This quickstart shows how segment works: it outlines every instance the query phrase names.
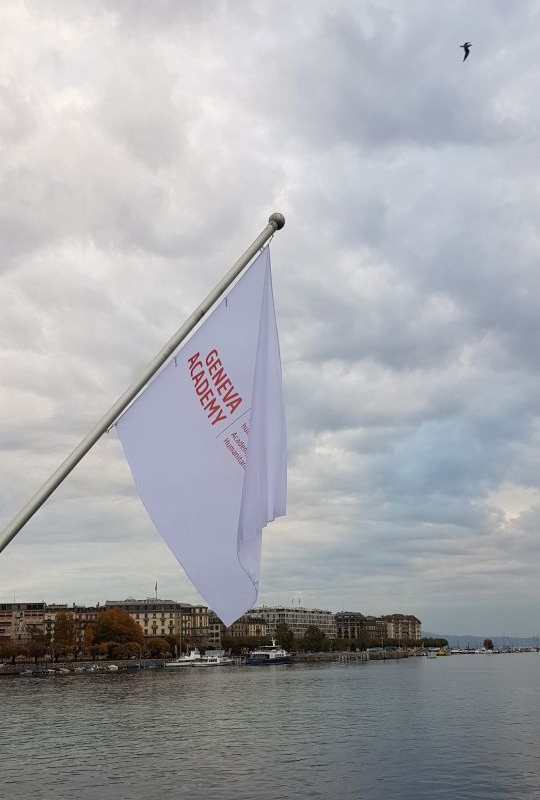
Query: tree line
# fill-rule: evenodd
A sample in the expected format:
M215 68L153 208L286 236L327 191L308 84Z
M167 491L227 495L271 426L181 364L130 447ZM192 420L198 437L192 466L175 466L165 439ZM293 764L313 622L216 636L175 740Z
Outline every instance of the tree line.
M99 614L96 622L85 627L83 641L79 640L74 616L66 612L61 612L56 615L54 629L54 636L37 625L29 626L25 640L0 643L0 659L14 663L18 657L37 661L46 657L55 662L62 660L77 660L89 657L95 658L128 659L134 656L145 658L159 658L169 656L177 652L181 646L179 637L170 636L145 639L140 627L127 612L119 608L112 608Z
M357 651L377 647L393 648L432 647L444 647L449 643L444 639L426 639L421 642L417 640L382 638L374 638L366 634L356 638L329 638L326 633L316 626L309 626L303 636L297 637L287 623L277 623L274 639L277 643L289 652L322 652ZM240 655L262 644L270 643L270 637L237 637L225 634L221 638L222 646L234 655Z
M85 626L83 642L79 641L74 616L64 611L57 614L54 627L54 637L37 625L29 626L27 638L23 641L0 643L0 659L14 663L18 657L37 661L46 657L53 661L88 658L129 659L133 657L148 658L159 658L170 657L188 649L190 645L174 636L145 638L140 627L127 612L119 608L112 608L99 614L95 623ZM444 639L424 639L422 643L415 640L374 639L367 635L352 639L328 637L325 632L315 626L309 626L303 636L297 638L288 624L280 623L276 626L275 641L289 652L316 652L364 650L371 647L399 648L416 647L444 647L449 643ZM226 633L221 638L222 647L233 655L243 655L261 645L271 643L270 637L236 637ZM191 642L191 645L201 646L201 642Z

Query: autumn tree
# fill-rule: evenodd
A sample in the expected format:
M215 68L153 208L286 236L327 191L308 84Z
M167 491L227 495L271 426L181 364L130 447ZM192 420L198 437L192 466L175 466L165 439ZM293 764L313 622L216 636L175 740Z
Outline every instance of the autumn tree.
M98 645L94 645L92 649L95 653L110 659L129 659L136 656L141 657L141 647L139 643L133 641L131 642L116 642L104 642Z
M82 648L85 655L93 654L92 652L95 647L96 654L98 645L93 645L93 640L95 628L95 623L91 623L84 627Z
M60 657L65 657L69 652L73 652L75 645L75 622L72 614L65 612L59 612L56 616L54 630L54 636L53 640L55 661Z
M38 659L42 659L47 651L47 648L45 642L39 642L35 641L27 643L26 648L27 653L29 657L33 658L37 665Z
M159 637L152 637L147 640L145 646L146 650L152 658L159 658L170 652L170 647L168 642L166 639Z
M18 655L27 655L26 648L20 643L11 642L7 642L0 645L0 659L9 659L13 665Z
M43 658L47 651L46 636L44 631L41 626L33 624L35 625L30 625L28 629L29 639L26 643L26 651L29 656L34 659L36 665L39 658Z
M134 647L126 648L126 651L140 650L142 648L144 641L143 633L140 627L131 617L127 612L118 607L114 607L99 614L93 628L91 640L92 645L114 644L129 645Z
M46 637L45 633L43 629L40 625L34 624L29 625L27 630L30 642L33 643L45 645L46 643Z

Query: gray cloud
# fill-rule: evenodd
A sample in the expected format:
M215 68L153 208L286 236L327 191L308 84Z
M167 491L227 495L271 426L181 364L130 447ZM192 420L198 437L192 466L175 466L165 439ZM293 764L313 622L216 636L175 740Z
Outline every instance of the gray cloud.
M538 8L536 3L460 2L437 9L425 0L325 4L318 0L305 10L284 2L240 4L224 2L86 3L51 0L6 7L0 88L0 507L6 523L153 356L264 225L271 211L282 210L288 222L272 243L275 294L281 341L289 434L289 513L265 530L260 600L382 613L402 611L419 615L428 630L535 633L539 446L537 169ZM151 594L157 577L162 595L196 602L197 595L145 516L113 432L104 438L0 557L0 596L76 603ZM465 65L459 44L467 38L475 44Z

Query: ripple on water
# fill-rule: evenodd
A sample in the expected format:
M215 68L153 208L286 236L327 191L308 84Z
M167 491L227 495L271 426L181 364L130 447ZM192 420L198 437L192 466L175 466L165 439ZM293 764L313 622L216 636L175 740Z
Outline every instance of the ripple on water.
M455 656L449 659L411 659L405 662L289 667L141 672L38 679L4 679L1 684L4 728L0 781L9 800L74 800L140 800L163 796L229 800L279 800L283 798L332 798L364 800L484 800L540 798L539 718L536 712L540 687L540 654L518 654L491 658Z

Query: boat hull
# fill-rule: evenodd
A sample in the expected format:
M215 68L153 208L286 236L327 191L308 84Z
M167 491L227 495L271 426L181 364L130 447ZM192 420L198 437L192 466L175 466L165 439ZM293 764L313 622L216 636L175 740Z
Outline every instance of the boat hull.
M194 649L187 655L182 655L172 661L165 662L165 668L174 668L191 667L195 663L200 660L201 656L198 649Z
M290 664L292 660L290 656L278 656L274 658L270 658L248 657L246 660L246 665L251 666L267 666L285 664Z

